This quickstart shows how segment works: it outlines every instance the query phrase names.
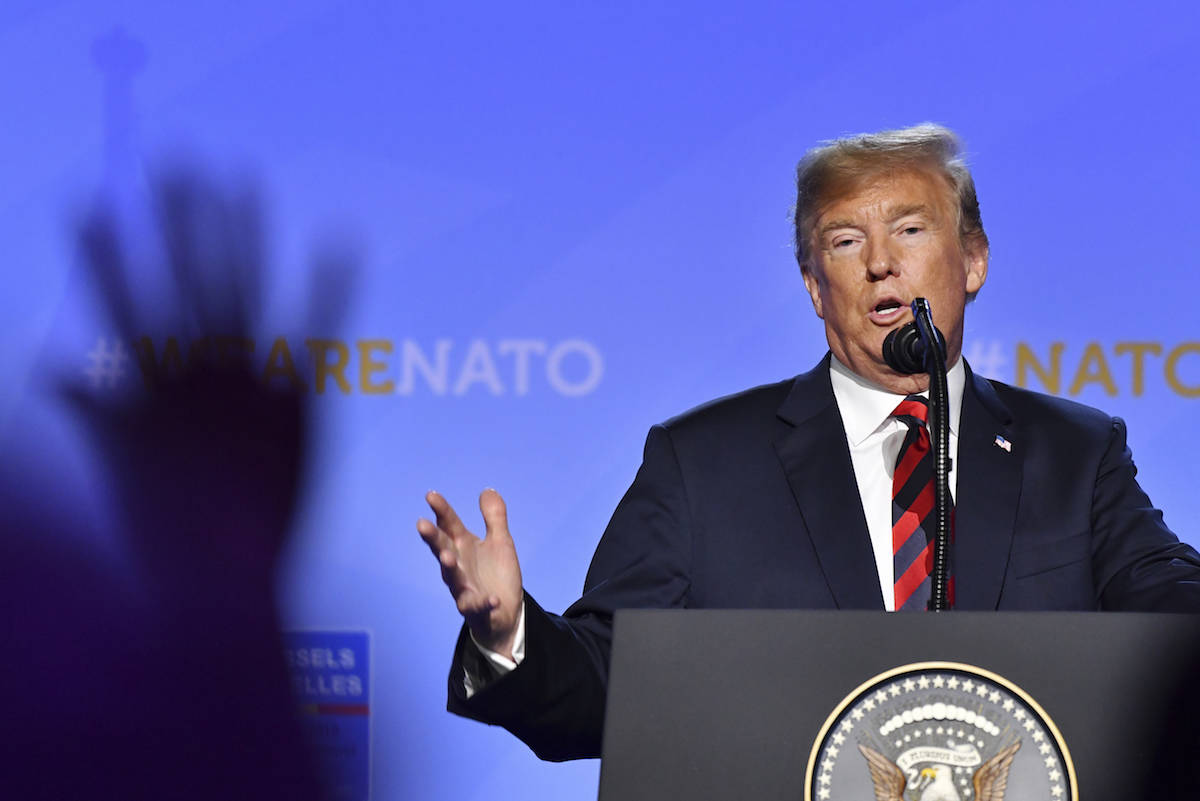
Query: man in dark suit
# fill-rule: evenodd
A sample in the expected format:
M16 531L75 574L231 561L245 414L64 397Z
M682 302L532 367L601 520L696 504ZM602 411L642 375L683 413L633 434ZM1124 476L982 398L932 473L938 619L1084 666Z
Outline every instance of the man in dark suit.
M507 727L545 759L599 755L613 612L619 608L910 608L910 592L928 592L928 549L901 563L892 475L911 425L898 415L898 404L927 391L927 376L898 374L881 357L885 335L911 320L911 299L927 297L947 345L956 537L954 567L957 608L980 610L1200 610L1200 555L1173 536L1138 485L1122 422L1086 407L975 377L961 359L964 307L987 279L988 248L973 184L951 131L927 125L833 142L810 152L800 164L795 220L797 257L816 313L824 322L831 353L816 367L797 378L712 402L650 430L642 466L600 541L581 598L561 617L544 612L524 590L502 500L490 489L479 498L488 534L482 540L469 533L445 499L433 492L426 497L437 518L417 523L466 622L450 673L450 710ZM697 660L720 643L696 643Z

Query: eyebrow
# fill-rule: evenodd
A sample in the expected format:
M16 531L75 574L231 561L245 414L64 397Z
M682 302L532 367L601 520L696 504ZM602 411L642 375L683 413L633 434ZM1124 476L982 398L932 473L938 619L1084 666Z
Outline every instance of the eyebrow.
M908 204L890 209L886 220L889 224L907 216L917 214L930 214L929 204L917 203L919 204ZM831 231L843 228L860 228L859 223L844 219L835 219L827 222L819 228L818 235L823 236Z
M855 228L859 227L856 223L848 220L832 220L822 225L818 232L819 236L823 236L831 231L842 228Z
M926 204L909 204L892 209L887 219L888 222L894 222L906 216L917 214L930 214L930 207Z

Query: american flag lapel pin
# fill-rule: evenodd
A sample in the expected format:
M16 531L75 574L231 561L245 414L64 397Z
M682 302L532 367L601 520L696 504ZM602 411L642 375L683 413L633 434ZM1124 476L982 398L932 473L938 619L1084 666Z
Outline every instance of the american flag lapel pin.
M1005 451L1011 453L1012 445L1009 441L1002 436L997 434L994 441L994 444Z

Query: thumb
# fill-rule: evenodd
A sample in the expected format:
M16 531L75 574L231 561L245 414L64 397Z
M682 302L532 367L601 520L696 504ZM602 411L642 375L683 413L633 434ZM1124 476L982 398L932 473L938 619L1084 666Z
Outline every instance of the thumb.
M505 538L509 537L506 505L503 499L497 491L489 488L484 490L480 495L479 506L484 519L486 532L484 537L489 538L495 535Z

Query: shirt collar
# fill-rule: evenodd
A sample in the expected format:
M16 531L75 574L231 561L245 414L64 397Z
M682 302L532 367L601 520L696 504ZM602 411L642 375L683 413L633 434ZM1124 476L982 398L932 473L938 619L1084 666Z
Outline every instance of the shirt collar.
M880 428L886 422L905 395L897 395L857 375L831 354L830 367L830 376L833 391L850 445L856 446ZM947 372L947 382L949 397L949 427L952 433L957 436L965 383L965 371L961 356ZM919 394L928 399L928 390Z

